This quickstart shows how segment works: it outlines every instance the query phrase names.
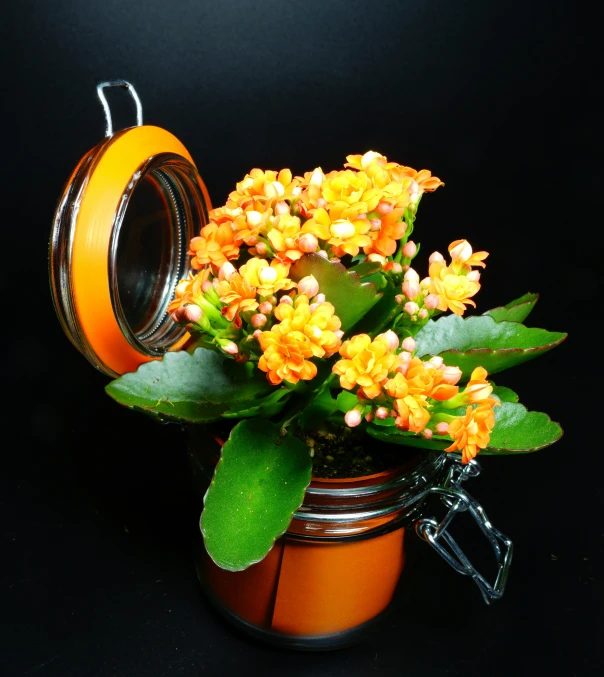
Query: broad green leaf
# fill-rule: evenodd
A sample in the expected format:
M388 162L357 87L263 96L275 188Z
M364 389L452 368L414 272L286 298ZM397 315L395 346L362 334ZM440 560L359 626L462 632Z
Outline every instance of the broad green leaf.
M506 321L523 322L532 310L539 298L539 295L534 293L527 293L521 297L510 302L504 306L491 309L482 314L492 316L497 322Z
M358 404L358 400L357 395L343 389L337 396L337 407L339 411L345 413L352 409L356 405Z
M517 394L512 390L504 386L496 386L491 380L490 382L494 388L492 394L496 397L502 402L518 402L519 398Z
M389 279L380 299L354 327L352 334L366 333L373 337L390 327L393 319L397 313L401 310L395 299L396 294L400 292L400 288L395 288L391 280Z
M247 419L236 425L224 446L210 486L205 496L200 525L207 551L217 565L230 571L240 571L263 559L271 549L276 539L286 531L293 514L302 503L306 488L310 482L312 463L308 447L299 439L291 434L281 437L279 427L265 420Z
M348 271L342 263L331 262L315 253L311 253L303 256L291 266L289 275L292 280L297 281L308 275L312 275L318 280L320 292L326 295L326 300L334 305L336 314L342 322L342 330L345 331L354 325L361 318L378 302L381 297L373 283L362 282L358 274Z
M528 328L517 322L498 322L486 315L469 317L464 319L456 315L449 315L436 320L430 320L416 335L416 355L420 357L431 355L440 355L446 364L459 366L463 371L462 381L467 380L475 367L482 366L491 375L544 354L559 344L567 337L566 333L549 331L537 328Z
M265 418L270 418L280 413L286 404L292 391L285 387L275 388L273 392L266 396L259 399L252 400L253 404L250 406L250 400L234 406L221 414L226 418L248 418L254 416L259 416Z
M358 274L361 279L371 275L382 269L382 264L379 262L367 261L363 261L349 269L349 271Z
M142 364L135 372L125 374L109 383L105 389L112 398L126 407L140 411L161 419L172 419L193 422L207 422L217 419L234 405L248 402L251 406L257 398L269 394L274 388L258 370L251 371L248 365L238 364L214 351L198 347L192 355L185 351L168 353L161 359Z
M314 400L305 406L299 420L299 424L302 430L315 430L337 410L337 402L332 396L328 386L325 389L321 390Z
M541 412L529 411L521 403L505 402L494 408L496 421L488 446L482 453L496 455L533 452L551 445L562 437L563 431L559 424L551 420L547 414Z
M442 451L452 443L451 439L434 435L430 440L424 438L413 433L389 427L385 428L376 426L375 421L366 427L366 431L370 436L382 441L388 443L433 450L438 450Z

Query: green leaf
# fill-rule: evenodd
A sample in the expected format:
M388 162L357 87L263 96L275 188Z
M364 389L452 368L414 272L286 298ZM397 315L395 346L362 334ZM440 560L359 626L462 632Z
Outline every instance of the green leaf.
M523 322L532 310L539 298L539 295L534 293L527 293L521 297L510 302L504 306L491 309L485 312L484 315L489 315L498 322L505 321Z
M278 426L264 420L248 419L238 423L225 444L211 484L205 496L200 525L207 551L217 565L230 571L240 571L263 559L271 549L276 539L286 531L293 514L303 501L306 488L310 482L312 463L309 450L301 440L290 434L282 437Z
M541 412L529 411L521 403L505 402L494 408L496 422L488 446L482 453L487 454L506 454L534 452L551 445L562 437L563 431L559 424L551 420L547 414Z
M381 270L382 266L381 262L364 261L350 268L349 271L358 274L361 279L374 274L376 272Z
M401 310L395 299L396 294L400 292L400 287L395 288L391 280L389 279L380 299L354 327L352 333L357 334L362 333L366 333L373 337L383 331L390 326L393 319L397 313Z
M109 396L124 406L146 413L161 419L172 419L198 423L215 420L236 404L247 403L251 406L257 398L270 393L274 388L258 370L251 371L247 365L238 364L214 351L198 347L192 355L185 351L164 354L164 358L143 364L134 372L125 374L109 383L105 389Z
M482 366L491 375L544 354L559 344L567 337L566 333L549 331L536 328L528 328L517 322L498 322L488 315L474 316L463 319L456 315L449 315L436 320L430 320L416 335L416 356L421 357L429 355L440 355L444 360L445 364L459 366L463 371L462 381L467 380L475 367Z
M241 403L222 413L222 416L226 418L248 418L254 416L259 416L265 418L270 418L276 415L282 411L292 393L292 391L285 387L274 388L272 393L262 398L253 400L254 404L250 406L248 401Z
M302 414L299 420L299 424L302 429L306 431L311 430L315 430L337 410L337 402L331 395L329 388L320 391L318 395L309 404L305 406Z
M336 402L338 410L345 413L354 408L354 406L358 404L358 399L356 395L352 393L345 390L343 390L338 394Z
M366 427L366 431L370 436L387 443L395 444L419 448L442 451L452 443L451 439L435 435L429 440L426 439L419 435L406 431L402 431L396 428L385 428L375 426L375 421Z
M504 386L496 386L492 381L488 381L490 382L494 389L492 394L496 397L502 402L518 402L519 398L517 394L512 390Z
M296 282L309 275L313 275L318 281L320 292L326 295L326 300L334 305L336 314L342 322L342 330L345 331L351 327L375 305L381 297L377 292L375 284L371 283L363 283L357 273L348 271L341 263L331 262L317 254L311 253L303 256L291 266L289 277Z

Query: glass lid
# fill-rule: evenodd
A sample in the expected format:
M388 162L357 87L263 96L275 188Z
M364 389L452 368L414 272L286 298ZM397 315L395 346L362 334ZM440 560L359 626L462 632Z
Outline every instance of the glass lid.
M207 224L210 201L204 184L187 150L172 134L158 127L142 125L142 106L131 84L122 80L103 82L96 88L107 118L106 138L83 157L68 181L57 207L50 241L49 264L50 281L56 311L65 332L75 346L98 369L111 376L135 370L141 363L161 356L167 351L180 349L189 335L169 317L167 310L176 286L189 272L188 242ZM103 89L114 86L126 87L137 107L137 125L114 133L109 107Z

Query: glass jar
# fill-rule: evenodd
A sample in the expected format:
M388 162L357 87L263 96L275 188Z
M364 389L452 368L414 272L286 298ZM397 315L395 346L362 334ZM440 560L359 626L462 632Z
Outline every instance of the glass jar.
M400 450L405 462L395 468L369 476L349 479L313 479L306 492L303 504L294 515L286 532L263 560L242 571L232 572L220 568L211 559L198 535L197 569L199 580L208 599L228 621L261 640L292 648L314 650L342 648L363 639L391 608L406 561L406 540L409 528L421 526L418 534L429 541L434 534L421 533L422 528L439 525L432 520L422 521L430 495L441 495L450 500L458 498L447 489L455 480L449 455L443 453ZM214 440L204 441L193 434L188 449L196 486L205 494L220 452L220 444ZM496 598L500 593L486 584ZM506 584L504 580L496 582L496 588Z

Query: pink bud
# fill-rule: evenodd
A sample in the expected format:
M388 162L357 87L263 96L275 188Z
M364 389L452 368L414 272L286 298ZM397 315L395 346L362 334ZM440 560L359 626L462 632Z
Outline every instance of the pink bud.
M326 199L322 197L317 199L316 203L319 208L325 207L327 205L327 201Z
M419 283L419 275L413 268L409 267L406 271L404 275L404 280L409 281L411 281Z
M384 407L378 407L376 411L375 410L375 415L378 419L383 420L387 419L389 416L389 411Z
M417 298L421 292L421 289L418 281L412 280L405 280L402 285L402 290L405 295L409 300L413 300Z
M256 328L260 328L264 326L265 325L267 321L267 317L263 314L261 313L257 313L252 316L250 321L251 321L252 326Z
M381 221L379 218L375 218L371 220L370 221L371 227L371 231L376 232L374 231L378 231L381 227Z
M408 363L401 363L396 369L396 373L400 373L404 376L406 375L409 366Z
M479 281L481 275L480 271L476 270L473 270L468 273L467 278L472 281L477 282Z
M232 355L236 355L239 351L237 344L231 341L232 342L228 342L222 346L222 350L227 353Z
M273 308L272 304L267 301L263 301L265 302L260 303L258 309L260 313L267 315L271 313Z
M309 275L304 277L299 281L298 286L299 293L304 294L310 298L314 297L318 293L319 289L319 285L317 280L313 275Z
M257 244L258 240L257 236L253 235L246 238L246 244L251 247Z
M357 215L355 219L356 220L365 220L367 219L367 215L366 213L362 213L358 215Z
M335 332L334 330L334 335L339 339L343 338L344 332L343 330L336 330Z
M259 329L256 329L253 333L253 336L257 341L263 332Z
M386 340L390 351L394 351L398 347L400 342L399 338L394 331L388 329L385 333L379 334L377 338L382 338Z
M185 307L184 318L187 322L196 323L199 321L202 315L202 309L198 306L194 304L190 304Z
M326 259L330 258L329 257L328 253L324 250L320 250L316 253Z
M289 204L284 201L279 201L274 204L273 208L275 215L280 215L289 214L290 210Z
M428 311L424 308L423 308L419 310L418 316L420 320L423 320L427 318L428 316Z
M443 374L442 382L451 385L456 385L460 380L462 375L462 371L459 367L455 366L451 366L443 365L440 370Z
M403 306L405 312L411 316L415 315L419 311L419 307L416 302L410 301L406 303L405 302L404 308Z
M437 308L440 302L439 298L437 294L428 294L424 299L424 304L427 309L433 309Z
M236 271L235 267L228 260L220 267L218 276L220 280L230 280L232 276Z
M403 351L399 354L399 358L402 364L408 364L411 360L413 356L411 352Z
M372 422L375 416L373 412L369 411L365 416L365 420L368 422Z
M293 305L293 302L290 296L286 295L285 295L281 297L279 302L283 304L292 305Z
M360 412L355 409L352 409L346 413L344 418L346 423L349 427L354 427L358 426L361 422L361 416Z
M326 300L325 294L321 293L317 293L314 299L314 301L315 303L320 304L324 303Z
M444 362L443 358L440 356L433 356L427 361L431 364L436 368L439 369L441 368Z
M309 309L311 313L314 313L317 308L319 304L315 303L313 303L309 305Z
M171 317L175 323L180 323L185 321L185 315L186 309L183 305L175 310L171 313Z
M315 252L319 244L317 237L311 233L304 233L299 237L298 242L298 248L302 251L306 253L310 253Z
M264 256L268 253L268 249L267 245L263 242L258 242L255 247L257 255L260 256Z
M207 293L208 291L212 290L214 286L212 282L209 280L205 280L201 285L201 290L203 293Z
M393 205L388 202L384 201L381 201L377 206L376 211L381 214L384 215L389 213L394 209Z
M448 435L449 423L445 422L440 422L436 424L436 433L441 436Z
M413 241L409 241L403 246L402 251L403 255L409 258L413 258L417 252L417 246Z
M423 438L428 440L432 438L433 434L432 430L425 428L421 433L421 435Z
M402 345L402 349L407 352L412 353L415 351L416 347L416 343L413 337L408 337L403 340Z
M438 252L436 251L431 254L429 258L429 262L430 264L436 262L443 262L445 261L444 257Z
M427 289L431 286L431 281L430 277L424 277L420 282L420 287L423 289Z
M401 264L397 262L391 261L384 266L383 265L384 270L399 274L401 273L403 269Z
M456 261L461 263L465 263L472 255L472 248L470 244L465 240L461 240L453 247L449 249L449 253L451 257L452 261Z
M400 305L404 302L405 298L402 294L400 294L395 296L395 300L398 305Z

